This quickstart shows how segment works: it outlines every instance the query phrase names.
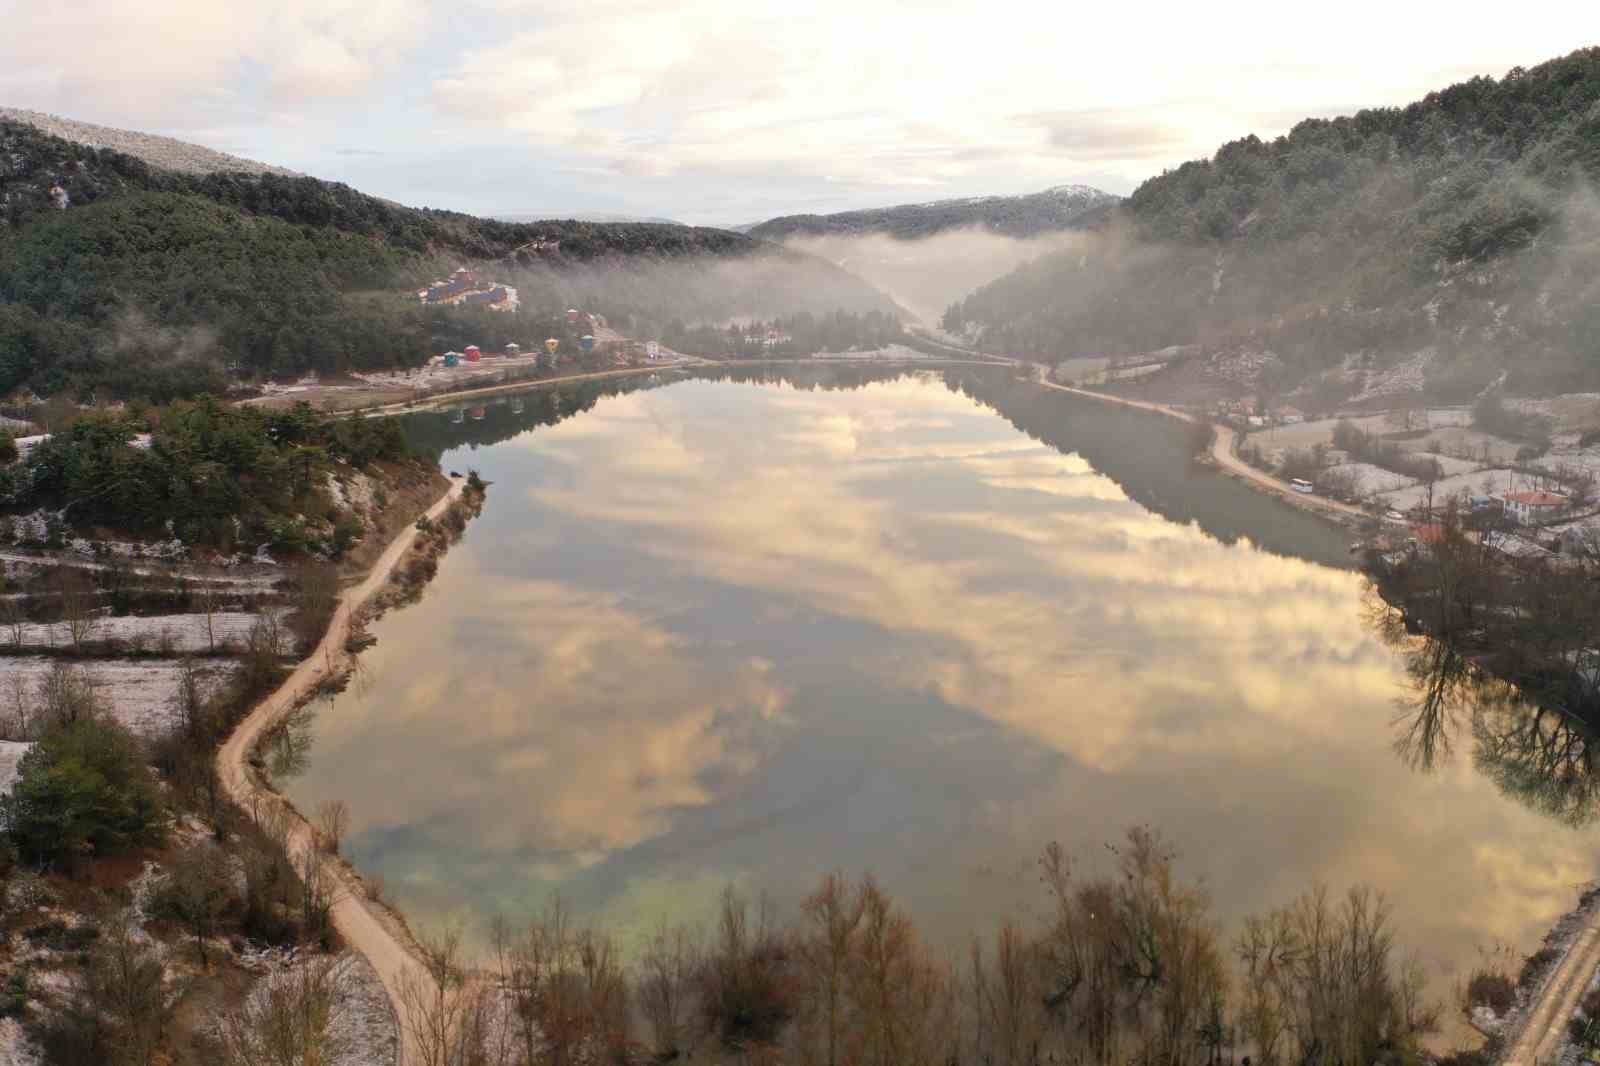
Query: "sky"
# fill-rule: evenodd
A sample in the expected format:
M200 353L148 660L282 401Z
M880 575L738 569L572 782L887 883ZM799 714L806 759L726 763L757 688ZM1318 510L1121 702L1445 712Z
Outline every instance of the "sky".
M700 0L81 0L60 4L0 0L0 103L125 128L161 133L327 178L405 203L489 214L625 214L731 226L785 213L825 212L959 196L1020 193L1075 182L1126 194L1145 178L1248 134L1276 136L1299 120L1403 103L1475 74L1499 75L1600 42L1600 5L1590 0L1534 0L1514 6L1470 0L1359 0L1319 7L1266 0L1118 3L820 0L802 4Z

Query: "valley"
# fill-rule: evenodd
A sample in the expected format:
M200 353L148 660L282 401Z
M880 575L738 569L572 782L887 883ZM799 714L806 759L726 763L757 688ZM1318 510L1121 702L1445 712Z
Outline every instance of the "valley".
M1174 104L1036 110L1022 95L957 136L915 105L918 150L879 161L898 60L821 80L837 113L802 126L768 113L741 127L718 95L748 81L757 110L787 96L814 55L773 41L698 79L680 49L703 38L690 11L638 55L575 37L528 63L524 35L392 97L371 123L375 147L319 147L270 165L240 125L189 141L17 107L0 108L0 1066L560 1066L685 1061L843 1066L1583 1064L1600 1050L1596 869L1600 549L1600 48L1362 108L1320 109L1171 162ZM450 130L411 171L378 162L412 124ZM796 154L809 136L848 142L814 175ZM439 193L422 208L389 198L408 181ZM663 82L626 68L648 52L675 72ZM753 218L752 202L785 212L739 227L671 222ZM287 80L249 87L281 105Z

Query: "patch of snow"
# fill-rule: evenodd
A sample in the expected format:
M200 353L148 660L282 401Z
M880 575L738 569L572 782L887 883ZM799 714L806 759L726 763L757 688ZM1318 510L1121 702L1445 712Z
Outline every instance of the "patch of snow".
M175 705L178 697L180 662L174 658L148 660L89 660L71 664L82 669L106 713L136 735L149 739L165 735L177 722ZM44 656L23 656L5 658L5 685L0 697L8 712L15 693L13 684L20 683L30 698L60 660ZM204 661L197 664L205 686L213 690L223 684L237 667L232 663Z
M1353 479L1356 495L1361 496L1390 492L1416 484L1414 480L1369 463L1353 462L1329 467L1329 471L1350 475Z
M1433 500L1436 507L1442 506L1453 497L1479 495L1484 494L1484 482L1486 478L1494 483L1497 491L1504 491L1506 471L1492 469L1473 471L1443 478L1435 482L1433 488ZM1403 511L1425 503L1428 493L1426 485L1419 483L1383 493L1380 498L1390 506Z
M222 611L213 615L210 630L205 614L180 614L145 616L104 617L96 620L86 638L86 643L116 642L125 645L141 642L146 649L179 652L198 652L211 650L213 629L216 647L220 649L229 644L243 644L258 618L254 612ZM59 648L69 646L71 641L65 624L27 623L22 628L21 647L26 648ZM273 611L281 620L288 612L280 608Z
M8 794L17 778L19 764L22 758L33 745L25 742L0 741L0 795Z
M1426 372L1437 356L1437 350L1431 346L1420 350L1387 370L1370 372L1361 391L1350 398L1349 403L1366 403L1378 399L1420 393L1424 387Z
M33 1045L24 1032L21 1022L15 1018L7 1017L0 1020L0 1066L42 1066L43 1060L41 1052Z
M389 1000L374 968L359 954L344 952L333 961L331 975L339 999L327 1033L337 1053L328 1060L330 1066L393 1066L399 1057L399 1033ZM253 1006L261 1003L276 983L291 980L300 968L320 964L325 956L288 949L245 950L236 959L242 968L261 975L247 997Z

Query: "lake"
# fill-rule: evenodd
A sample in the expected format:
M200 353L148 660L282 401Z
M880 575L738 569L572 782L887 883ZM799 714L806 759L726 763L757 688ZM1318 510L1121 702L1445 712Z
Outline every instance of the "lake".
M703 918L727 882L792 903L825 871L873 872L933 938L954 945L1006 913L1044 905L1033 860L1054 839L1095 867L1129 824L1155 825L1180 852L1179 870L1205 879L1227 928L1314 885L1370 884L1389 895L1404 942L1442 982L1498 941L1529 949L1595 870L1590 837L1505 796L1463 756L1422 774L1395 757L1396 716L1409 688L1401 662L1374 632L1372 596L1348 562L1348 533L1188 462L1188 429L1172 421L1054 393L982 369L893 373L841 367L587 385L408 416L408 434L452 470L478 469L492 484L485 510L445 559L420 604L383 617L359 678L314 717L308 765L284 785L303 810L337 797L353 808L346 852L420 925L527 913L557 893L579 913L631 938L661 919Z

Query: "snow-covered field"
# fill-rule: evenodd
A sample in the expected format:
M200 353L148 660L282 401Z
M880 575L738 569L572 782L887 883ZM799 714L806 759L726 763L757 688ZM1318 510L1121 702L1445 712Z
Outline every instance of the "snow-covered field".
M398 1032L386 993L376 972L363 957L353 952L345 952L334 961L331 976L338 995L338 1001L327 1031L334 1054L328 1061L329 1066L395 1066L399 1051ZM286 956L274 951L260 957L240 960L248 968L263 973L248 995L252 1004L261 1004L275 983L290 980L301 967L322 964L324 956L291 953Z
M900 344L892 344L879 349L826 353L817 353L811 357L819 360L842 359L925 360L948 358L943 356L932 356Z
M139 644L151 651L198 652L211 650L214 641L218 649L229 643L243 644L258 616L253 612L229 611L213 614L209 627L204 613L145 616L104 617L96 618L82 642L90 644L113 641L126 645ZM72 641L65 623L27 623L22 626L21 647L26 648L58 648L70 646ZM13 643L13 635L8 629L0 637L7 644ZM278 609L279 618L286 613Z
M1349 475L1353 478L1356 495L1361 496L1390 492L1414 484L1413 480L1369 463L1354 462L1328 467L1329 471Z
M33 746L29 743L6 741L0 741L0 796L8 793L17 776L19 763L23 755Z
M1440 453L1426 452L1419 451L1414 454L1421 456L1434 459L1439 465L1446 477L1454 477L1472 473L1480 469L1482 464L1474 460L1468 460Z
M1343 419L1325 419L1275 427L1250 434L1247 442L1259 446L1264 453L1280 448L1308 449L1318 444L1331 444L1334 426L1341 421L1348 421L1365 432L1380 433L1384 431L1385 417L1380 415Z
M1513 461L1521 445L1464 426L1458 427L1445 427L1431 432L1422 443L1435 440L1440 451L1453 454L1468 454L1481 463L1486 450L1489 463L1496 465Z
M175 709L179 685L179 662L174 659L149 660L94 660L70 664L84 672L106 712L130 731L147 738L159 737L176 723ZM25 698L30 698L55 665L63 660L42 656L24 656L1 659L5 680L0 695L0 711L9 717L15 694L14 685L21 684ZM232 663L204 660L197 664L207 686L221 686L236 667Z
M1484 470L1470 472L1441 479L1433 484L1433 498L1436 506L1441 506L1451 498L1460 494L1472 495L1483 494L1485 478L1494 479L1495 491L1504 492L1506 472L1502 470ZM1426 502L1428 491L1426 485L1419 483L1403 488L1382 494L1381 499L1390 506L1402 511Z

